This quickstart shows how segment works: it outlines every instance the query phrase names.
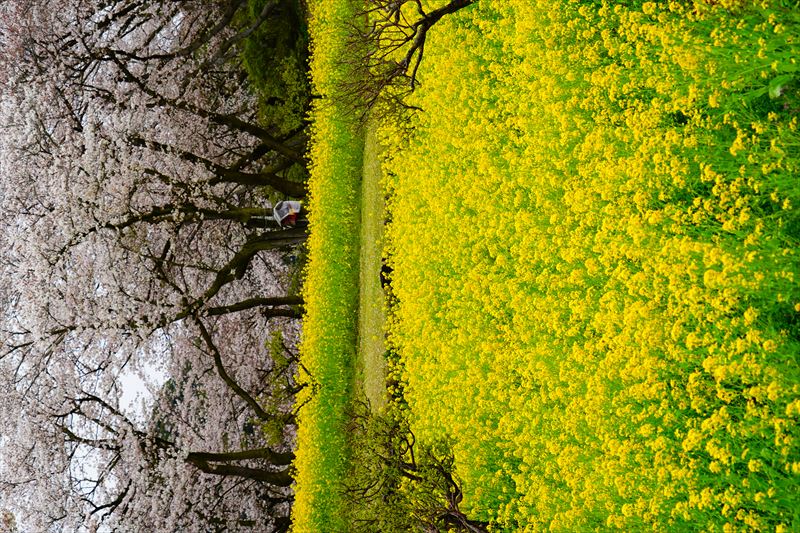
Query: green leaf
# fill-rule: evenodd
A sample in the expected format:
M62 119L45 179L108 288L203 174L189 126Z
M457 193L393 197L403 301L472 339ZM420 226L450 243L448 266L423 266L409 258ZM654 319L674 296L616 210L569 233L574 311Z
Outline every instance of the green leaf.
M793 79L793 75L787 74L778 76L769 83L768 90L770 98L774 99L780 97L783 91L784 86L789 83Z

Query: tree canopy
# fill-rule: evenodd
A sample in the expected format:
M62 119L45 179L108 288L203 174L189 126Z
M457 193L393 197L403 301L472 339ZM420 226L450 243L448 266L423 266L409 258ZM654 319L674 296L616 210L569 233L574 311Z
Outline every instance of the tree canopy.
M4 309L1 319L0 389L4 406L0 420L0 508L12 509L16 523L35 530L92 530L136 527L147 531L287 529L290 499L295 362L292 345L303 300L287 293L287 268L280 251L303 243L305 227L278 228L271 216L273 199L304 197L306 133L302 119L288 132L286 117L265 118L242 59L245 45L292 7L286 1L261 2L257 10L243 0L213 2L195 1L11 0L0 5L0 90L0 237L3 247L0 280ZM122 400L127 376L152 376L147 406L135 409Z

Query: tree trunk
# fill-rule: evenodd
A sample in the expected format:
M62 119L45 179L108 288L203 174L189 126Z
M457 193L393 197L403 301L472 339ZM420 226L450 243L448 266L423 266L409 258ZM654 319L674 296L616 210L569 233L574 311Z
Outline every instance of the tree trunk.
M206 461L199 459L191 459L187 457L186 462L194 466L205 473L223 476L233 476L260 481L279 487L287 487L291 485L295 479L285 470L277 472L272 472L264 469L225 464L212 464Z
M190 452L187 457L187 461L192 462L198 461L205 462L228 462L257 459L265 459L275 466L287 466L291 464L294 459L294 454L290 452L275 452L268 447L254 449L237 451L233 452Z
M285 297L277 297L253 298L229 305L209 308L205 313L209 316L217 316L241 311L257 307L268 306L272 307L279 306L295 306L304 304L301 296L287 296ZM300 313L296 310L292 309L266 309L268 316L283 316L293 318L299 318Z

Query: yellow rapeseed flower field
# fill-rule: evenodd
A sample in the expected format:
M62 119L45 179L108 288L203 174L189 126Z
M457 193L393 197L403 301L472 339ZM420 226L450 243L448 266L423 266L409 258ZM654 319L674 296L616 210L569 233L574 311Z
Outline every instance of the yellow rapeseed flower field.
M797 282L800 229L800 92L800 6L788 1L613 2L482 0L432 29L413 104L420 107L411 136L387 119L381 133L389 157L384 168L390 199L389 253L398 303L392 314L391 340L399 352L414 432L423 442L446 438L452 443L465 494L462 506L472 518L492 521L498 530L725 530L797 531L800 527L800 289Z
M344 54L348 37L348 26L353 16L353 4L346 0L339 2L311 2L312 63L314 93L320 95L312 109L313 123L310 156L312 162L309 183L309 215L308 264L303 289L305 311L300 355L302 363L298 378L307 385L297 396L298 423L295 471L295 500L292 512L293 530L297 532L346 531L346 515L340 491L342 481L348 470L347 420L346 410L350 397L353 378L353 360L355 356L358 297L358 232L363 139L348 107L337 98L342 81L351 74L337 61Z

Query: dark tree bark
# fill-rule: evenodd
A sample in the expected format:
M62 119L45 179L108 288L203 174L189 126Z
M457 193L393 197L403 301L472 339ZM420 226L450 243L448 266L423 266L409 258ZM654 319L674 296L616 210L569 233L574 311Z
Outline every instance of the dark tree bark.
M303 299L299 296L287 296L285 297L277 297L255 298L250 299L230 305L209 308L205 313L209 316L215 316L237 312L258 307L270 307L264 311L269 316L281 316L293 318L300 318L301 314L300 311L293 309L275 309L275 307L282 306L298 306L303 304Z
M276 452L267 447L233 452L190 452L186 460L193 461L220 462L229 462L258 459L266 459L271 465L278 466L290 466L294 458L294 454L290 452Z
M135 146L144 147L167 154L174 154L189 162L201 165L217 175L209 181L209 185L214 185L222 183L234 183L249 186L269 186L282 193L297 198L305 197L307 190L305 184L289 180L278 175L277 172L286 169L286 165L279 165L274 169L269 169L254 173L243 172L236 168L229 168L187 151L178 149L152 140L146 140L141 137L133 137L129 140Z
M356 107L364 108L362 119L381 101L387 102L390 113L401 110L417 109L404 101L416 89L418 72L423 59L425 46L429 32L441 19L473 4L478 0L452 0L431 11L426 11L421 0L368 0L362 16L372 21L367 27L354 26L353 48L358 51L352 63L353 68L358 74L345 84L344 92ZM416 11L416 17L409 16L404 6L412 4ZM395 59L400 54L401 60Z
M232 476L241 477L258 481L264 482L277 487L288 487L293 483L294 479L286 470L275 472L263 469L229 464L217 464L198 459L187 458L186 462L194 466L205 473L223 476Z

